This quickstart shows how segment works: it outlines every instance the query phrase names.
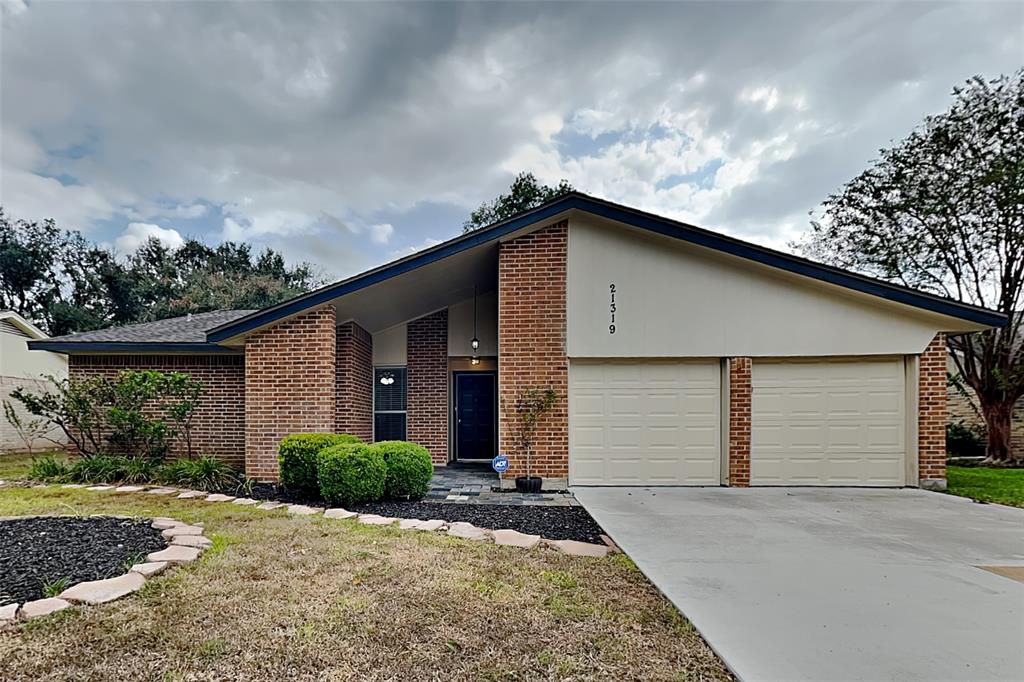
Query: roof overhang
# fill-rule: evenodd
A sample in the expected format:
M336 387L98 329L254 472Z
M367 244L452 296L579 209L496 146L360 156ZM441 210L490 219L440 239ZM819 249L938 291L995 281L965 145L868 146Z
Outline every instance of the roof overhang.
M151 353L168 354L238 354L239 350L212 343L151 343L141 342L137 343L117 342L55 342L44 340L28 341L28 348L32 350L44 350L72 355L79 354L147 354Z

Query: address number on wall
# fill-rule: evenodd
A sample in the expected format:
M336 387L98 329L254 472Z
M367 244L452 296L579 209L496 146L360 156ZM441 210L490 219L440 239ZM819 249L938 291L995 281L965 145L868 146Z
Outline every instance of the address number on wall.
M610 323L608 327L609 334L615 334L616 330L616 313L617 309L616 302L616 285L612 282L609 286L609 297L610 295L609 305Z

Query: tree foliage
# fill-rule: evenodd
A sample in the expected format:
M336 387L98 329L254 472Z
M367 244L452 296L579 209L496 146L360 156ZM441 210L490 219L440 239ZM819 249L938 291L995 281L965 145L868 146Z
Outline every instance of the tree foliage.
M1024 69L990 80L977 76L953 90L953 103L947 112L929 117L902 142L882 151L874 164L825 201L821 219L813 222L810 235L800 246L805 255L930 292L998 310L1010 317L1004 328L948 338L960 378L976 392L988 434L987 455L994 460L1010 459L1010 422L1013 404L1024 394L1024 346L1021 327L1024 292Z
M485 202L472 212L463 226L463 232L466 233L509 218L519 213L536 207L573 191L573 186L563 179L555 186L542 185L532 173L525 172L519 174L511 184L508 193L500 195L491 202Z
M91 242L77 231L61 231L52 220L32 221L11 219L0 207L0 309L12 309L50 332L51 336L221 309L265 308L310 290L320 283L307 263L289 268L280 254L269 249L254 255L249 244L228 242L212 247L191 238L175 250L152 238L127 257L118 257L114 252Z

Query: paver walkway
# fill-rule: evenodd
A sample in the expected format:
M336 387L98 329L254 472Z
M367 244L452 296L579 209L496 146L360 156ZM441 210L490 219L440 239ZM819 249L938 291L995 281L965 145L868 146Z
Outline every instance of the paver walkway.
M571 492L544 492L537 494L523 494L512 491L494 492L499 484L498 476L487 463L466 463L456 462L444 467L435 467L430 490L422 501L456 504L559 506L579 506Z

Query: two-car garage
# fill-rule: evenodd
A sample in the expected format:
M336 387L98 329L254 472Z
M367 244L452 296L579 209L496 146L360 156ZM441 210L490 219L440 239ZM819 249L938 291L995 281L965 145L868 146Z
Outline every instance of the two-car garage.
M753 360L751 374L750 427L750 485L811 485L900 486L907 484L907 368L903 357ZM617 359L572 361L569 375L570 483L578 485L716 485L727 483L728 426L722 415L728 412L728 380L723 361L716 359L684 360Z

